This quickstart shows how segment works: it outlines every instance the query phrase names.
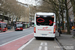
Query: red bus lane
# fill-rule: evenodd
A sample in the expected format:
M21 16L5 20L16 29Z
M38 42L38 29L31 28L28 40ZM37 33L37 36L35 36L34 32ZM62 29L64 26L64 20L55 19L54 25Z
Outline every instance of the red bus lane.
M11 42L5 45L1 46L0 45L0 50L18 50L18 48L19 48L26 43L31 39L34 37L33 34L34 33L30 34L24 37L17 40Z

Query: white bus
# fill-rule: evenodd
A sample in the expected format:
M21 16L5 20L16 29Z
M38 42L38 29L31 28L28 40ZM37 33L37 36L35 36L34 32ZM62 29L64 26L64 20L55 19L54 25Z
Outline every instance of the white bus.
M38 37L48 37L55 38L55 30L56 30L55 26L56 22L55 24L56 20L56 18L55 13L49 13L39 12L35 14L34 23L34 36L37 40Z

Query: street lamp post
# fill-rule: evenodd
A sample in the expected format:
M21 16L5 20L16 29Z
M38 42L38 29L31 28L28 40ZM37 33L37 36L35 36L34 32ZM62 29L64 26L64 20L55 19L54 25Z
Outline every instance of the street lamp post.
M67 4L67 0L65 0L66 11L67 23L67 34L70 34L70 30L69 19L68 11Z

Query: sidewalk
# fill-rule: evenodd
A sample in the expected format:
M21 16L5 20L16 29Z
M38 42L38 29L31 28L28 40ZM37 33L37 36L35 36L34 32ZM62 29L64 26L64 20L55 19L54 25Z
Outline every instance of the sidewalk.
M63 47L64 49L69 50L75 50L75 40L72 35L65 34L61 34L61 36L59 38L58 36L56 37L57 39Z
M7 30L7 32L10 31L14 31L14 27L12 28Z

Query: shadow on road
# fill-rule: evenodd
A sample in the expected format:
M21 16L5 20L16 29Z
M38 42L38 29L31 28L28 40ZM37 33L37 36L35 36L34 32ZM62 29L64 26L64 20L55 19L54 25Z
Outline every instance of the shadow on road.
M35 39L38 40L43 40L50 41L54 41L54 38L47 38L43 37L39 37Z

